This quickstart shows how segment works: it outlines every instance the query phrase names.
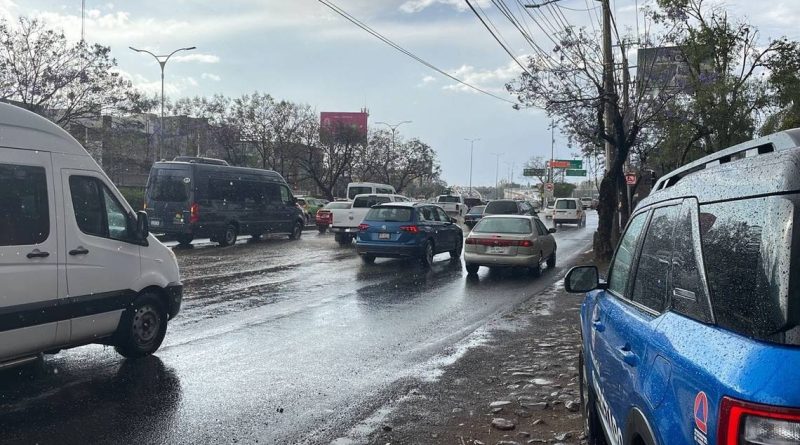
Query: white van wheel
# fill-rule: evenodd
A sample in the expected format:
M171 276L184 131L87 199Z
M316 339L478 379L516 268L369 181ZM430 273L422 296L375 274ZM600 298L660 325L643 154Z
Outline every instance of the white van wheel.
M167 313L158 297L151 293L145 293L136 298L129 308L122 314L118 334L118 340L115 346L116 351L127 358L134 358L146 356L155 352L160 346L166 334L167 322Z

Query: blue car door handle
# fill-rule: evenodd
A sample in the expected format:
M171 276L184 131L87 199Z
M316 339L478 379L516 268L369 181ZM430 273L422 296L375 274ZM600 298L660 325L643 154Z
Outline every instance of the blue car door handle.
M599 332L603 332L605 329L605 327L603 323L599 321L593 321L592 324L593 329L594 329Z
M637 358L635 354L631 351L630 347L631 346L627 344L619 348L620 354L623 358L623 362L630 366L636 366L637 362Z

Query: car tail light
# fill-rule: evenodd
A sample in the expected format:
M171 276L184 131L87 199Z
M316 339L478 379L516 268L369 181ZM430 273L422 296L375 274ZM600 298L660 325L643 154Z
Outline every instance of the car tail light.
M507 247L511 246L528 247L532 247L533 245L532 241L528 240L510 240L491 238L467 238L465 242L468 244L474 244L488 246Z
M419 230L418 226L414 225L411 225L407 226L401 226L400 229L402 231L407 232L411 234L418 234Z
M191 223L195 223L199 222L200 214L200 208L198 204L197 203L193 203L190 208L190 217L189 222Z
M367 224L361 223L363 224L359 224L358 229L359 227L359 231L363 232L369 229L369 224Z
M746 402L724 397L721 404L718 437L718 445L783 445L800 443L800 409L770 406Z

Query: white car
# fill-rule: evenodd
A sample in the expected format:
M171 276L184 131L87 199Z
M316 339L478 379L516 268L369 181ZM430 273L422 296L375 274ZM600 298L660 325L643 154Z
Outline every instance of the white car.
M12 105L0 103L0 133L3 137L0 153L0 282L3 286L0 301L0 369L33 361L40 353L92 343L112 345L125 357L138 357L151 354L158 349L166 333L167 322L178 313L183 296L176 256L150 233L147 213L134 211L98 165L71 135L47 119Z
M554 208L553 204L548 204L543 211L544 216L548 219L551 219L553 216L553 212Z
M581 227L586 225L586 213L579 198L560 198L555 201L553 212L553 225L566 223L575 224Z

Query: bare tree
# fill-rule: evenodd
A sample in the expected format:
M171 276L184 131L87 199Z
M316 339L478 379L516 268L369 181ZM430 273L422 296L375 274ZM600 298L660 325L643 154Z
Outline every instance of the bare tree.
M110 48L99 45L90 45L84 42L69 44L63 32L48 28L44 22L21 17L16 24L0 21L0 99L12 102L32 111L47 117L59 125L66 128L84 118L96 118L102 115L117 112L135 112L147 107L146 98L132 88L130 82L123 79L115 69L116 61L110 57Z

